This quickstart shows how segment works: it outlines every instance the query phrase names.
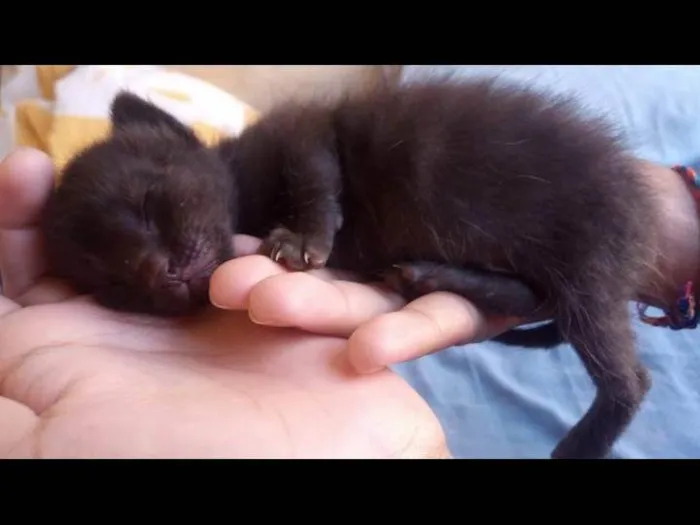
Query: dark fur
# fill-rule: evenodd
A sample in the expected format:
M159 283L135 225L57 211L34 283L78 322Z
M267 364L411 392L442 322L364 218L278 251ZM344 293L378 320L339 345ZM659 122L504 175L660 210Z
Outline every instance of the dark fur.
M326 266L353 271L368 279L380 278L410 299L437 289L462 294L487 313L529 317L538 309L551 312L555 323L544 329L572 344L598 389L592 407L551 453L554 458L603 458L631 421L651 385L648 372L637 356L627 305L641 282L655 249L642 224L654 200L616 136L601 121L580 116L573 102L542 97L533 92L485 81L461 85L448 82L380 90L333 104L284 105L245 131L239 138L225 141L217 148L232 174L230 193L235 212L228 218L220 164L169 116L132 96L119 99L132 109L123 113L120 128L108 142L85 152L72 163L47 216L51 258L61 274L89 289L103 290L107 275L119 282L116 304L137 303L157 312L174 297L153 301L152 271L140 272L121 262L144 253L178 255L178 251L155 249L159 234L191 245L194 239L207 239L220 261L230 255L223 238L233 231L264 237L263 252L297 270ZM159 232L147 233L139 211L148 188L154 188L165 210ZM505 334L501 339L514 345L525 341L523 335ZM181 198L188 203L179 213L172 213Z
M534 333L549 335L549 344L562 338L572 344L598 389L590 410L554 449L553 458L596 458L605 456L632 420L652 383L637 355L628 307L656 250L641 220L653 206L653 197L617 137L602 120L584 117L573 101L543 97L534 92L488 80L462 84L442 82L380 90L332 104L283 105L238 137L220 145L245 199L239 203L239 231L268 238L262 251L296 269L326 266L353 271L370 279L380 277L410 299L438 289L461 294L490 314L530 316L538 307L552 312L555 324ZM500 339L512 343L528 342L522 335L507 334Z
M191 130L172 117L131 94L121 94L112 105L113 131L109 137L77 155L65 168L59 186L49 200L42 219L47 255L52 273L70 281L78 291L93 294L100 303L118 310L169 315L180 315L194 312L208 302L208 283L212 272L220 263L232 256L231 200L234 196L227 169L216 152L204 146Z
M559 345L565 342L563 335L556 323L548 323L534 328L509 330L493 338L495 340L504 344L529 348L551 348Z

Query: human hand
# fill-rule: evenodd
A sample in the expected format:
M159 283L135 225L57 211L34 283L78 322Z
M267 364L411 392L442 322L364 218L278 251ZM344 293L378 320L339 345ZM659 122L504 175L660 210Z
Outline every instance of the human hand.
M388 370L361 376L347 363L344 339L291 329L267 328L251 322L246 313L213 309L200 317L178 321L123 314L102 308L86 297L77 297L63 284L43 277L44 265L37 220L52 185L53 171L47 156L29 149L15 153L0 164L0 267L4 297L0 295L0 457L137 457L152 458L213 457L444 458L449 456L440 424L423 400L397 375ZM350 330L353 320L325 317L318 323ZM249 297L254 303L270 291L270 280ZM213 286L214 295L222 296L227 290ZM240 238L238 249L246 251L246 238ZM354 302L361 317L362 304ZM241 286L229 293L240 294ZM255 255L243 260L255 262Z
M491 317L486 316L464 298L448 293L436 292L407 303L398 295L381 284L365 284L353 281L351 276L325 269L302 272L289 272L281 265L262 255L248 255L228 261L219 267L212 277L210 295L212 302L223 309L248 311L250 319L257 324L274 327L296 328L315 333L349 338L347 348L348 358L355 369L363 373L371 373L389 366L424 356L450 346L475 342L490 338L525 321L524 319ZM245 238L246 246L252 253L260 243L259 239Z

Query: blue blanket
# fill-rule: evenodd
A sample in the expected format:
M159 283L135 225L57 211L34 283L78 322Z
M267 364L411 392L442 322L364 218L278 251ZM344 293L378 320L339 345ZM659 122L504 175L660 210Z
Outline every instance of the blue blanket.
M546 352L506 347L490 342L451 348L396 368L424 397L437 413L445 429L452 452L456 458L546 458L559 440L580 418L592 402L594 391L591 381L569 345ZM603 111L624 128L632 146L640 157L667 164L700 165L700 66L405 66L402 81L408 82L434 74L477 75L494 73L556 91L577 93L595 111ZM615 448L613 456L619 458L699 458L700 452L700 333L696 331L674 332L641 324L634 312L635 326L643 359L652 372L654 385L638 416Z

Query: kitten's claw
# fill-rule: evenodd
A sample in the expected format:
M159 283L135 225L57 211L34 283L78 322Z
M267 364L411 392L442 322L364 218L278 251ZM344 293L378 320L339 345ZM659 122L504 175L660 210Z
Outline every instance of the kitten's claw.
M282 227L274 229L263 243L259 252L278 263L283 263L289 270L302 271L321 268L325 266L331 248L324 248L318 239L303 236Z

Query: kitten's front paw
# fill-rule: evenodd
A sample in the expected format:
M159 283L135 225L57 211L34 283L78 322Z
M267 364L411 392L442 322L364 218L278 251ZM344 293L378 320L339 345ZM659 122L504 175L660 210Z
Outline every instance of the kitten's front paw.
M290 270L301 271L320 268L324 267L330 253L330 249L317 239L300 235L281 226L273 230L264 241L260 249L260 253L267 256L276 262L283 264Z

